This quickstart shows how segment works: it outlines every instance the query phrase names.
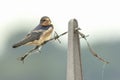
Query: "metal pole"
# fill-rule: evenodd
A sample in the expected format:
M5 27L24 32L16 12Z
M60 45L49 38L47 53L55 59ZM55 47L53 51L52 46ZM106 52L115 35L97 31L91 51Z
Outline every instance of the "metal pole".
M68 46L67 61L67 80L83 80L82 73L82 66L81 61L80 46L79 35L77 31L74 30L78 27L77 19L76 21L76 19L72 19L69 21L68 28Z

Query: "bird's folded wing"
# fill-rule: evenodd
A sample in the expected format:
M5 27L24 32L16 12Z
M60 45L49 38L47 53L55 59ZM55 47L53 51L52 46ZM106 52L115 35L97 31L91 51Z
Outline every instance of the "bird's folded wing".
M31 42L35 40L38 40L43 33L45 31L34 32L33 30L31 33L26 36L25 37L22 41L22 42L26 44L26 43Z
M28 43L31 42L32 42L39 39L43 33L45 31L34 32L33 30L32 32L26 35L24 39L13 45L13 48L15 48Z

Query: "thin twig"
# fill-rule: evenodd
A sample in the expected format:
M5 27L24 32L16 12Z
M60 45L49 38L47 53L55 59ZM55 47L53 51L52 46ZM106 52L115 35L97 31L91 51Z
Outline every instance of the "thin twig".
M46 41L46 43L50 41L55 39L55 40L64 35L68 33L68 31L65 32L52 38L50 40ZM75 31L80 30L82 30L80 28L76 28Z
M54 30L55 34L54 32L54 37L59 35L57 33L56 30L55 32ZM61 40L60 42L59 38L54 39L57 40L58 40L59 43L61 43Z
M92 54L92 55L96 57L100 60L108 64L109 62L106 61L97 55L97 54L91 47L89 43L86 38L86 37L90 36L88 34L87 36L80 32L77 30L82 30L80 28L76 28L75 31L78 31L78 32L82 38L84 38L88 46L89 50ZM50 41L54 40L58 40L60 44L61 42L58 38L68 33L67 31L59 35L55 32L56 35L52 38L51 39L46 41L42 44L40 45L43 45ZM36 47L26 53L24 56L20 57L19 56L19 60L23 62L24 63L25 58L31 53L38 49L39 49L40 46L36 46ZM40 50L39 51L40 53Z
M28 55L29 55L34 52L34 51L39 49L40 46L36 46L36 47L29 51L25 53L26 54L18 58L18 60L22 61L24 64L24 61ZM43 45L50 41L54 40L58 40L60 44L61 42L58 38L68 33L67 31L63 33L59 35L58 36L57 32L55 32L55 36L49 40L48 40L41 44L42 45ZM75 30L80 30L80 28L76 28ZM40 50L39 51L40 53Z

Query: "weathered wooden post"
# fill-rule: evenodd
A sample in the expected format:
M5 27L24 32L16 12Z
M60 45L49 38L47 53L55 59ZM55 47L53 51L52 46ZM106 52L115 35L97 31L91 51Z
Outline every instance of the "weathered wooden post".
M69 21L68 28L68 46L67 61L67 80L83 80L82 71L81 57L80 50L80 46L79 35L77 31L77 30L74 29L78 28L78 24L76 19L72 19Z

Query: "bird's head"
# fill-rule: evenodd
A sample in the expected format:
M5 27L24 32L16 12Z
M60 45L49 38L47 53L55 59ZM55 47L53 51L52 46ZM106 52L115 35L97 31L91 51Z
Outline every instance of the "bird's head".
M40 21L40 25L42 26L46 26L51 25L51 21L49 17L45 16L43 16Z

